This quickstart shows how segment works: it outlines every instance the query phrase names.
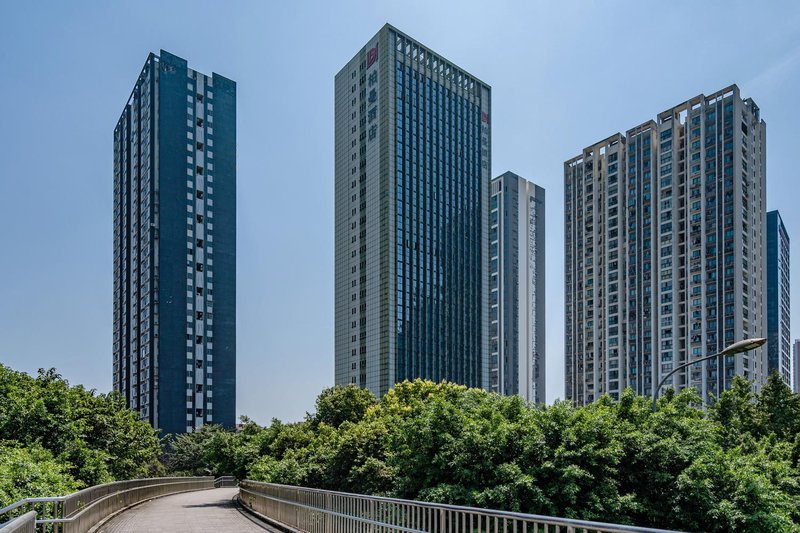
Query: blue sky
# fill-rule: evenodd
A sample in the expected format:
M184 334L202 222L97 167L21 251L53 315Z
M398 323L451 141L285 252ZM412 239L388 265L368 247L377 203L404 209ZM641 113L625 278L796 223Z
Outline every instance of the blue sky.
M792 260L798 260L800 217L797 206L800 63L800 2L683 1L435 2L412 0L401 2L213 2L201 1L138 2L10 2L3 4L0 31L0 362L25 371L55 366L72 382L107 392L111 388L112 222L112 130L148 52L164 49L187 59L192 69L223 74L238 82L238 411L266 424L272 416L293 421L312 409L317 392L333 383L333 76L384 23L389 22L490 84L493 90L493 175L512 170L547 188L547 315L548 400L563 396L563 162L591 143L640 123L689 98L738 82L744 97L754 97L767 123L768 209L780 209L792 240ZM800 336L800 311L793 316L793 336ZM794 283L793 302L800 302L800 279Z

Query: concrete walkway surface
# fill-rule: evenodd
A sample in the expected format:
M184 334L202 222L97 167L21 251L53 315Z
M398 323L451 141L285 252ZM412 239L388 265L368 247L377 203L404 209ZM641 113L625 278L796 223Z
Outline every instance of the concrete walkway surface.
M238 488L220 488L183 493L157 498L124 511L99 528L97 533L167 533L190 532L206 533L251 532L277 531L246 515L234 500L238 492Z

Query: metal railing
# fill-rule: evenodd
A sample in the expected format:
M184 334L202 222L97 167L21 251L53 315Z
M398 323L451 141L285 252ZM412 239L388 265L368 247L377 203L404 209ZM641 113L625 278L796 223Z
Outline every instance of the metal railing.
M647 528L493 510L362 495L242 480L239 484L240 500L247 509L267 519L304 533L448 533L452 532L475 533L676 533L667 530Z
M31 511L12 520L4 525L0 525L0 533L36 533L36 511Z
M216 478L214 482L214 488L229 488L238 486L238 481L236 477L232 476L221 476Z
M0 509L0 520L4 515L11 516L11 512L28 510L27 514L0 526L0 533L11 531L30 531L26 529L5 529L14 526L24 517L28 522L32 513L38 530L62 533L85 532L108 516L131 505L156 497L175 493L214 488L214 477L169 477L122 481L94 486L65 496L38 498L27 498Z

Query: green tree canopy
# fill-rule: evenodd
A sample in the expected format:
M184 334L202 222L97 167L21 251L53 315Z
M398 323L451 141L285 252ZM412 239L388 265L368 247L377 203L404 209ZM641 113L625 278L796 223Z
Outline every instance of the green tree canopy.
M326 389L319 395L316 401L316 412L308 417L314 425L324 423L334 427L338 427L347 421L355 423L362 419L370 407L377 404L376 398L369 390L360 388L353 385L339 386Z
M42 497L67 494L77 490L82 485L69 474L69 465L56 461L50 452L37 444L27 447L12 441L0 442L0 508L28 497Z
M417 380L398 384L378 402L365 395L355 402L356 388L326 389L316 404L323 410L294 425L274 421L268 428L252 429L259 444L256 459L243 469L249 477L263 481L558 516L694 531L799 531L800 474L797 461L800 448L796 425L800 420L797 395L792 395L780 380L771 378L759 395L753 394L751 384L738 378L711 408L705 408L696 390L670 391L659 401L659 409L653 414L649 400L626 390L616 402L606 395L587 407L576 408L564 401L548 407L527 405L521 398L502 396L457 385Z
M139 420L136 413L126 408L123 400L117 394L98 394L81 386L72 387L54 369L40 370L36 378L0 365L0 439L33 450L46 449L69 475L81 485L92 485L119 479L129 479L157 474L163 470L160 463L161 447L157 434L147 422Z

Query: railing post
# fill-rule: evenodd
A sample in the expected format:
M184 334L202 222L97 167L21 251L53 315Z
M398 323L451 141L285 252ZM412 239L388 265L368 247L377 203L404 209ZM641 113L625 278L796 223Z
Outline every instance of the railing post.
M323 514L325 526L325 533L333 533L332 525L333 525L331 520L329 520L329 513ZM324 495L324 507L326 510L330 510L330 494L326 492Z
M374 521L378 521L376 520L375 511L375 500L369 500L369 519ZM375 529L375 525L371 523L369 529L370 533L374 533Z
M294 525L298 527L300 526L300 518L301 508L297 506L294 506L295 514L295 521ZM300 504L300 490L296 488L295 492L295 496L294 501ZM281 508L286 508L285 504L281 504Z

